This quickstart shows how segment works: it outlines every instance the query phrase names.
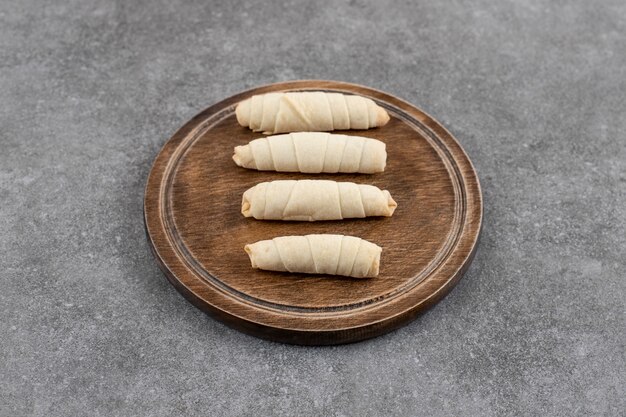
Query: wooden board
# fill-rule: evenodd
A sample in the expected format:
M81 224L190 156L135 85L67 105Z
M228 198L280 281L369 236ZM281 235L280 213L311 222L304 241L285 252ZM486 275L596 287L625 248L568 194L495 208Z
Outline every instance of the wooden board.
M227 99L206 109L183 126L165 145L155 160L146 188L144 212L147 235L156 259L172 284L195 306L239 330L260 337L288 343L315 345L348 343L380 335L407 323L450 291L468 267L476 248L482 221L482 199L478 179L470 161L456 140L439 123L419 109L391 95L362 86L331 81L294 81L255 88ZM385 127L369 130L338 132L380 139L387 144L388 158L386 172L379 174L292 174L254 171L237 167L232 161L233 147L262 136L238 125L234 114L235 104L252 95L270 92L299 90L333 91L370 97L390 112L391 120ZM290 222L260 221L243 217L240 212L242 192L259 182L280 179L314 178L372 184L390 191L399 206L392 217L320 222ZM383 247L379 278L367 279L271 272L252 269L243 248L245 244L278 236L313 233L332 233L359 236Z

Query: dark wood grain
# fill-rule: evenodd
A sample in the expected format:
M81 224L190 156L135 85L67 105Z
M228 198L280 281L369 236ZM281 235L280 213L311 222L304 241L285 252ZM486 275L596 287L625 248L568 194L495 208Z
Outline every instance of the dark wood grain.
M171 283L196 306L239 330L264 338L290 343L319 345L353 342L382 334L407 323L450 291L468 267L476 248L482 220L482 199L478 179L469 159L452 135L427 114L398 98L366 87L330 81L295 81L256 88L227 99L200 113L179 130L165 145L155 161L147 182L144 207L147 235L156 258ZM261 136L237 124L233 109L238 102L254 94L294 90L323 90L358 94L369 97L387 109L392 117L387 125L379 129L340 132L380 139L387 144L388 160L385 173L370 175L316 175L261 172L239 168L232 162L233 147ZM393 217L346 220L339 222L286 222L260 221L244 218L240 212L242 192L257 183L277 179L313 178L372 184L389 190L399 205ZM379 278L360 280L341 277L283 273L253 270L243 248L244 244L279 236L312 233L334 233L359 236L383 247Z

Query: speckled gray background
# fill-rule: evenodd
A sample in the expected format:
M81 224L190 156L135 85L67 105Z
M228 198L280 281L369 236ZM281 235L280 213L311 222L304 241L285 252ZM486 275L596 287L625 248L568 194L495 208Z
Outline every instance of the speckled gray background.
M626 265L626 2L615 1L335 2L323 6L304 1L279 3L149 1L2 1L0 8L0 416L171 416L175 415L252 416L520 416L626 416ZM430 112L456 135L476 165L484 190L485 218L481 245L469 273L444 301L403 329L371 341L333 348L306 348L273 343L246 336L207 317L184 300L163 277L147 248L142 223L142 194L151 163L170 134L205 106L258 84L302 78L334 79L364 84L396 94Z

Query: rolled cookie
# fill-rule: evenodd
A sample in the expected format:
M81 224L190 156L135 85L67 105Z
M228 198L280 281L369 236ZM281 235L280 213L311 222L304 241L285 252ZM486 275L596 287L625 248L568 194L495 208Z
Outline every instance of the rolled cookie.
M234 147L233 159L238 166L265 171L316 173L365 173L370 174L384 171L387 156L385 143L375 139L322 132L300 132L255 139L246 145Z
M326 180L279 180L260 183L249 189L243 194L241 211L244 216L262 220L283 220L300 221L339 220L347 218L361 218L369 216L391 216L398 205L387 190L383 190L371 185L357 184L349 182L338 182Z
M330 234L313 234L304 236L283 236L246 245L244 249L249 256L252 267L266 270L321 274L341 275L359 278L375 277L379 274L380 257L382 248L370 242L356 237Z
M255 95L239 103L236 108L236 116L240 125L247 127L257 132L274 133L305 131L325 131L355 129L366 129L383 126L390 120L388 113L371 99L355 95L346 95L338 93L312 92L289 92L287 93L270 93L259 95Z

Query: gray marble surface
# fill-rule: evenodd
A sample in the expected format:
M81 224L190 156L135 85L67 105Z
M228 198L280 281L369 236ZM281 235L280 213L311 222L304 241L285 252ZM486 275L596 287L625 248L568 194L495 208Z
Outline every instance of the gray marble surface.
M0 15L0 416L161 416L184 415L245 416L538 416L626 416L625 298L626 294L626 5L625 1L556 1L394 2L374 1L273 3L87 0L42 2L1 0ZM302 78L334 79L364 84L398 95L429 112L455 134L476 165L484 191L485 213L482 243L470 271L447 298L407 327L382 337L353 345L325 348L297 347L258 340L217 323L186 302L163 277L147 248L142 221L142 191L153 159L168 137L195 113L229 95L260 84Z

